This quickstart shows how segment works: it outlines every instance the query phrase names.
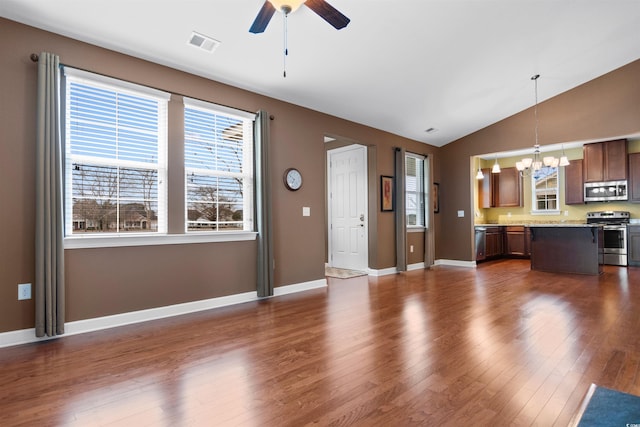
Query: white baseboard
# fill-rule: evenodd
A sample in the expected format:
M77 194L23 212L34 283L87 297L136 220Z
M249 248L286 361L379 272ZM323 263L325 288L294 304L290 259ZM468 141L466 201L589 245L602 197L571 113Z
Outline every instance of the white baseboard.
M374 277L389 275L395 274L398 272L397 271L396 267L393 267L384 269L379 270L373 269L368 269L368 272L370 276L376 276Z
M274 288L274 297L309 290L318 288L327 287L327 282L326 278L313 281L305 282L297 284L278 287Z
M0 348L60 338L68 336L138 323L191 313L258 300L257 292L253 291L244 293L178 304L95 318L70 322L65 323L65 334L55 337L45 337L39 338L35 336L35 328L0 333ZM274 297L278 296L327 286L326 278L318 280L274 288Z
M425 269L425 263L423 262L420 263L412 264L407 265L407 271L417 270L421 269Z
M449 260L447 259L440 259L435 261L435 265L444 265L453 266L464 267L475 268L476 266L476 262L474 261Z

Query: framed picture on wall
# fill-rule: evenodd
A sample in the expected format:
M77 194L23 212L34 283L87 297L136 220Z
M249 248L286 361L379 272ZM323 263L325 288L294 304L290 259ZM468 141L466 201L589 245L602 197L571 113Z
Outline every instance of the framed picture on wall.
M432 197L433 195L433 212L435 213L439 213L439 183L434 183L433 186Z
M394 211L393 182L393 177L389 176L381 176L380 180L381 184L381 211Z

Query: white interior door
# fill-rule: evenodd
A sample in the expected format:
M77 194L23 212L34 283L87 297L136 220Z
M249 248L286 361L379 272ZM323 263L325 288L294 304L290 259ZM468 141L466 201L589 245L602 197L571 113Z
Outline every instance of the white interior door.
M368 267L368 241L367 180L366 147L359 144L328 151L328 183L329 255L329 265L335 267L367 271Z

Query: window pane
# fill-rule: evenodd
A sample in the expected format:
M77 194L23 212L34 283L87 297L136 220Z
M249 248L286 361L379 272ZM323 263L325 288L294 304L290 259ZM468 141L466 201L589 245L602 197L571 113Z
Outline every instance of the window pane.
M251 221L252 197L251 191L253 164L251 154L253 149L252 128L252 121L228 116L215 110L214 104L210 109L187 106L185 108L185 173L186 179L187 231L205 231L250 230L254 227Z
M533 208L536 211L554 211L558 209L557 201L559 197L558 180L558 168L544 167L541 170L532 175L532 186Z
M66 150L66 225L67 233L101 232L105 233L165 231L166 215L160 207L164 205L163 191L164 157L160 154L166 147L166 101L140 94L102 83L88 82L86 78L78 79L69 74L66 87L67 103L65 136Z
M425 205L424 200L425 196L424 185L424 160L423 158L408 154L405 158L405 196L406 222L407 226L425 226Z

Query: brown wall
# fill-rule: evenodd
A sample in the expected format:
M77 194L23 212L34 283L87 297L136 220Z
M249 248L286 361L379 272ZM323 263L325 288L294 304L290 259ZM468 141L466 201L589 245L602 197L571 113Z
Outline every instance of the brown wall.
M370 207L373 227L371 231L370 268L381 269L395 266L393 214L379 212L378 175L393 175L393 147L400 146L417 153L434 155L434 170L438 177L437 148L165 67L83 43L0 18L0 204L0 230L3 237L0 241L0 333L33 327L34 309L33 300L17 301L17 283L34 282L35 112L37 66L28 58L30 54L45 51L57 53L65 64L176 93L250 111L266 110L276 118L271 123L271 179L273 190L275 273L276 287L323 279L326 253L325 155L324 135L337 135L372 147L374 156L370 158L371 195L377 195ZM67 320L71 321L233 294L255 290L256 242L237 242L136 247L66 250L65 255L67 306ZM289 193L282 185L282 172L294 165L303 173L304 184L301 190ZM169 172L170 194L180 194L182 171L177 167ZM170 200L170 212L182 211L182 200ZM179 100L173 100L170 120L178 122L182 118L174 112ZM311 207L311 217L302 217L302 206ZM178 230L182 225L169 222L170 231ZM171 140L182 136L174 133L169 136Z
M538 106L540 137L541 145L590 140L607 140L640 132L640 59L627 65L548 100ZM531 108L445 146L439 151L440 167L442 171L440 217L441 221L436 238L436 259L473 260L472 244L473 206L472 185L475 185L469 156L532 147L533 143L534 116ZM465 210L465 218L457 218L456 210Z

